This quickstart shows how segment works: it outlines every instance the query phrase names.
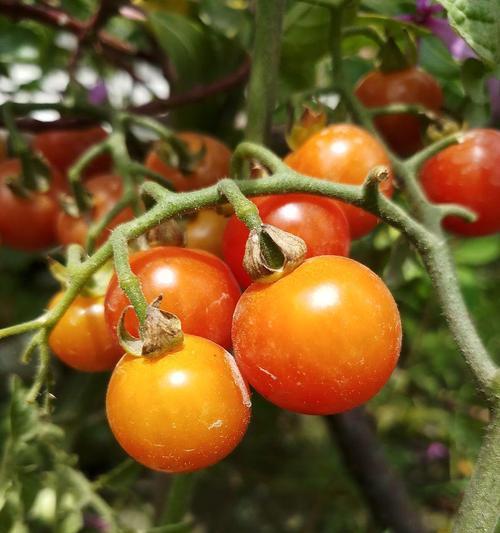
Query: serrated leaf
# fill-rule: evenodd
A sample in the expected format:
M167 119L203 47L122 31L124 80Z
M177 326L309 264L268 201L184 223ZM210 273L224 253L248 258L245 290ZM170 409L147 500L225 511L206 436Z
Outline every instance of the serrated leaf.
M497 67L500 62L500 3L496 0L438 0L438 2L446 8L450 24L478 55L482 59L492 67Z

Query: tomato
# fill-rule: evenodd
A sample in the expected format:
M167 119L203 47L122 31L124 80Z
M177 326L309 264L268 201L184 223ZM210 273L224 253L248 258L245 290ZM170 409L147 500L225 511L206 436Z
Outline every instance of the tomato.
M469 131L462 143L448 147L427 161L421 171L421 182L430 200L439 203L453 203L460 204L473 210L478 216L477 221L471 223L455 216L449 216L444 219L444 226L455 233L466 236L477 236L493 234L500 231L500 132L492 129L476 129Z
M0 164L0 243L16 249L31 251L39 251L56 243L55 224L59 210L57 196L62 178L55 170L51 169L53 182L48 192L44 193L36 192L28 193L28 197L22 197L15 194L7 184L8 178L18 176L22 171L21 162L17 159L9 159Z
M204 250L220 257L222 256L222 241L224 230L228 222L228 218L212 209L202 209L196 214L194 218L188 221L185 233L186 247L191 248L195 248Z
M106 139L107 133L100 127L93 127L84 129L56 130L41 133L35 136L33 143L33 148L43 155L47 161L65 176L66 176L70 167L92 146ZM103 154L93 160L85 170L83 176L88 177L93 175L110 171L111 167L111 157L107 154Z
M160 308L173 313L179 317L184 332L209 339L226 348L231 346L230 330L233 312L240 295L239 287L227 265L217 257L207 252L176 247L159 247L133 254L130 259L130 265L133 272L139 277L146 298L150 303L159 296L163 296ZM105 314L108 324L114 332L124 309L129 305L129 300L119 286L116 275L114 275L107 289ZM138 322L135 314L131 308L125 315L125 327L130 334L138 336Z
M186 191L198 189L214 184L220 179L228 176L230 163L231 153L229 149L221 142L207 135L189 132L183 132L177 136L186 143L189 150L195 155L201 150L205 150L205 154L197 163L192 173L184 174L178 169L167 164L160 158L155 148L150 151L146 159L145 163L147 167L164 176L174 187L177 191Z
M232 331L235 357L243 375L258 392L273 403L285 409L307 414L333 414L351 409L367 401L377 393L390 377L399 357L401 342L401 325L399 313L393 297L381 279L368 268L351 259L338 256L321 256L309 259L288 275L271 284L254 283L243 293L235 312Z
M348 255L350 244L349 226L346 217L337 202L323 197L305 194L273 195L259 201L258 206L261 217L264 223L270 224L289 232L303 239L307 246L307 257L322 255ZM251 284L251 280L242 265L246 242L250 233L243 223L234 214L229 221L224 233L223 248L224 258L242 287L246 287Z
M288 155L285 159L285 163L298 172L314 177L334 182L355 185L361 185L372 168L378 165L390 166L389 156L383 146L368 132L356 126L348 124L330 125L311 137L295 151ZM354 206L342 203L342 207L348 219L352 238L356 239L368 233L376 226L378 219L373 215ZM380 189L386 196L391 196L393 191L392 175L380 185Z
M406 68L406 69L389 72L375 71L370 72L359 81L355 90L356 95L366 107L380 107L396 103L413 104L419 104L433 111L439 111L443 103L443 95L440 85L431 75L416 67ZM392 149L404 157L410 155L422 148L422 129L421 120L415 115L405 113L403 114L380 116L376 118L375 124Z
M104 318L104 297L98 297L79 295L71 304L52 331L49 337L50 348L59 359L76 370L88 372L98 372L112 369L124 353L117 341L110 333ZM60 301L63 294L58 292L48 305L50 310Z
M169 472L188 472L207 467L221 460L231 453L243 437L249 423L251 406L248 389L231 355L220 346L204 338L186 335L182 346L175 350L152 357L137 357L125 355L115 368L109 384L106 400L107 418L113 433L124 450L137 461L152 469Z
M99 175L91 178L86 182L85 187L92 196L93 203L90 215L91 222L99 220L112 209L121 196L123 188L121 178L113 175ZM56 231L58 240L60 244L67 245L72 243L85 244L88 231L89 223L85 216L76 218L61 211L57 219ZM106 227L96 243L101 244L106 241L110 233L116 226L133 218L133 213L131 208L126 208L119 213Z

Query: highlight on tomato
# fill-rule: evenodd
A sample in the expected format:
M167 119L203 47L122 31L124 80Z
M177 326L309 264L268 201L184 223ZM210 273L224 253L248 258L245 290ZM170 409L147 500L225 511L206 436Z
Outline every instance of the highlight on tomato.
M401 323L397 306L389 290L380 278L365 266L351 259L338 256L321 256L308 259L291 273L271 284L253 283L243 294L235 310L232 331L235 358L243 375L256 390L272 403L282 408L305 414L334 414L352 409L368 401L384 386L396 366L401 348Z
M110 379L106 400L106 409L108 421L114 436L126 452L138 462L152 469L173 473L194 471L212 465L226 457L238 445L246 431L250 418L251 406L249 392L232 356L220 346L206 339L186 334L183 345L172 351L149 357L124 356L117 365Z
M145 163L147 167L165 177L177 191L188 191L202 188L213 184L222 178L228 176L231 156L231 152L227 146L220 141L210 136L204 134L191 132L182 132L177 137L185 142L190 153L196 158L199 153L200 159L194 163L194 169L190 172L184 173L179 169L172 166L162 156L161 149L162 143L156 144L147 156Z
M51 332L49 338L49 345L54 354L67 365L77 370L87 372L97 372L111 370L122 356L124 352L116 340L110 333L104 318L104 296L88 296L80 294L74 300ZM49 309L53 308L63 296L62 291L53 297L49 304Z
M369 108L385 106L398 103L407 104L419 104L432 111L438 112L441 108L443 103L443 95L441 87L434 77L416 66L412 66L403 69L386 72L375 70L368 73L359 80L355 90L355 94L363 104ZM422 121L417 115L409 113L402 113L375 117L375 123L377 128L393 150L403 156L408 156L418 151L423 145Z
M312 136L296 150L288 155L283 161L293 169L310 177L323 179L333 182L354 185L361 185L365 180L368 174L375 166L382 165L390 167L390 161L388 153L379 141L371 134L358 126L347 124L331 125ZM378 222L377 217L357 207L341 203L344 212L348 220L352 239L360 238L370 232ZM380 184L380 190L387 196L391 196L393 192L393 177L391 176Z
M421 182L429 199L437 203L454 203L462 205L474 211L478 217L475 222L469 222L456 216L449 216L444 219L444 226L451 231L460 235L473 237L493 234L500 231L500 132L492 129L474 129L467 133L462 142L447 148L427 161L421 171Z
M188 334L196 335L209 339L225 348L231 348L231 322L233 313L240 294L239 286L229 268L222 260L210 253L198 250L175 247L158 247L132 254L130 258L131 269L138 277L146 299L151 303L159 296L163 297L160 308L178 316L182 324L183 331ZM105 302L105 314L107 322L114 336L121 315L130 302L119 285L115 274L108 285ZM129 308L124 317L125 327L129 334L138 337L138 320L134 311Z
M307 247L306 257L310 257L322 255L337 255L348 256L350 246L350 235L348 221L339 203L328 198L306 194L285 194L259 198L257 205L263 222L293 234L303 239ZM230 218L225 230L223 240L223 252L224 258L240 284L244 288L248 287L252 281L242 264L249 232L245 224L234 215Z
M24 191L16 194L9 184L9 180L17 178L22 172L22 166L19 159L10 159L0 163L0 244L16 249L28 251L37 251L45 249L55 244L56 240L55 226L59 208L57 197L60 192L63 181L57 170L50 168L52 179L48 192Z

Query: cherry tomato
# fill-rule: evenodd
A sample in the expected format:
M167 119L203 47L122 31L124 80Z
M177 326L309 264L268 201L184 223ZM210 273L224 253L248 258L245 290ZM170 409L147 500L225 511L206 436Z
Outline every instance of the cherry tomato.
M48 193L30 192L27 197L18 196L8 187L8 179L19 175L23 171L19 159L11 159L0 163L0 243L16 249L31 251L39 251L56 243L55 224L59 209L57 197L62 178L55 170L51 169L53 182Z
M477 221L470 223L458 217L450 216L444 220L444 226L450 230L464 236L478 236L492 234L500 231L500 132L492 129L476 129L470 131L466 136L463 142L447 148L430 159L424 165L421 172L421 181L429 199L437 203L453 203L460 204L473 210L478 216Z
M130 259L130 265L133 272L139 277L146 299L150 302L162 295L161 309L176 314L181 321L184 332L209 339L226 348L231 346L230 330L233 312L240 295L239 287L227 265L217 257L207 252L176 247L158 247L133 254ZM106 320L114 333L124 308L129 305L129 300L118 285L115 274L108 287L106 298ZM125 327L130 334L138 336L138 322L135 314L131 308L125 315Z
M370 170L377 165L384 165L390 167L390 161L387 153L382 145L368 132L356 126L348 124L330 125L311 137L295 151L288 155L285 159L285 163L295 170L309 176L335 182L356 185L362 184ZM368 233L376 226L378 219L373 215L354 206L342 203L342 207L347 217L351 233L351 238L355 239L363 236ZM380 185L380 189L386 196L391 196L393 191L392 176Z
M69 169L90 147L106 139L107 133L100 127L93 127L84 129L57 130L41 133L35 136L33 143L33 148L43 155L47 161L65 176L66 176ZM93 160L84 171L83 176L88 177L96 174L109 172L111 168L111 157L107 154L103 154Z
M218 345L204 338L186 335L182 346L176 350L152 357L137 357L125 355L117 365L110 380L106 400L107 416L112 432L125 451L137 461L152 469L169 472L188 472L207 467L225 458L238 444L246 431L250 417L250 399L247 387L231 355Z
M88 372L98 372L112 369L124 353L117 341L110 333L104 318L104 297L96 297L79 295L71 304L50 334L49 341L50 348L58 358L68 365L77 370ZM62 293L58 293L48 305L51 310L62 297Z
M286 409L307 414L333 414L351 409L367 401L377 393L390 377L399 357L401 342L401 324L398 310L392 295L379 277L366 267L351 259L338 256L321 256L309 259L288 275L271 284L254 283L243 293L235 312L232 332L235 357L243 375L257 391L274 404Z
M121 196L123 188L121 178L113 175L99 175L91 178L86 182L85 187L92 196L93 205L90 215L91 221L96 221L100 219L111 210ZM68 214L61 212L58 217L56 226L57 236L59 243L65 245L73 243L84 245L86 240L89 224L85 217L74 218ZM101 244L106 241L113 229L120 224L133 218L133 213L130 208L126 208L119 213L106 227L98 239L97 244Z
M229 173L229 169L231 153L229 149L221 142L209 136L203 134L188 132L182 132L178 137L187 144L188 149L195 155L199 152L204 149L205 153L200 161L198 161L193 172L189 174L184 174L178 169L168 165L162 160L154 148L149 153L145 163L147 167L164 176L174 187L177 191L186 191L198 189L214 184L223 177L227 177Z
M198 212L194 218L188 221L185 233L186 247L200 249L204 250L222 258L222 241L224 230L229 219L228 218L212 209L203 209Z
M338 203L328 198L305 194L287 194L266 197L258 203L259 212L264 223L270 224L289 232L303 239L307 246L307 257L322 255L348 255L350 244L349 226L346 217ZM242 265L246 244L249 234L248 229L234 214L230 219L224 233L223 248L224 258L242 287L247 287L251 284L251 280Z
M362 103L368 107L380 107L395 103L414 104L419 104L433 111L439 111L443 103L443 96L441 88L436 80L426 72L415 67L386 73L379 71L371 71L358 82L355 92ZM419 150L422 146L422 129L421 120L415 115L405 113L377 117L375 123L378 129L391 147L402 156L408 156Z

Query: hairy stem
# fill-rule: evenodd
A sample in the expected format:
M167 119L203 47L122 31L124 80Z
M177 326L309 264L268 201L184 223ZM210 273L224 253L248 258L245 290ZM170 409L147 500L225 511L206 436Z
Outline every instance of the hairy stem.
M166 525L181 522L189 508L195 483L197 479L197 475L192 473L186 474L178 474L173 477L168 496L165 513L162 517L161 522Z
M260 227L262 223L257 206L242 193L234 181L229 179L224 179L217 184L221 195L225 197L234 209L236 216L247 226L249 230L256 229Z

